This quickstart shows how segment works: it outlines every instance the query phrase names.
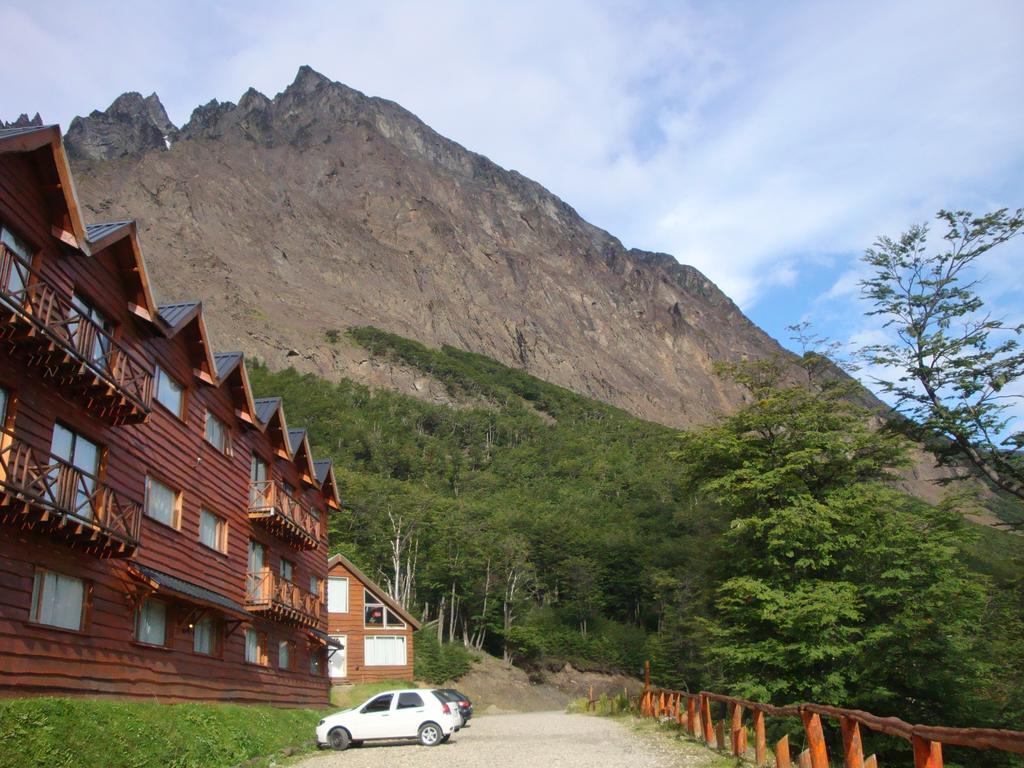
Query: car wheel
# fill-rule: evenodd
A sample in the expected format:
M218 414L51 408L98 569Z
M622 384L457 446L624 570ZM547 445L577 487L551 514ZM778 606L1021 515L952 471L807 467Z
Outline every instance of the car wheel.
M420 744L424 746L435 746L441 743L444 737L441 727L435 723L431 722L426 722L419 729L418 736Z
M331 730L328 734L328 742L331 748L340 751L347 749L351 743L351 738L349 733L344 728L338 727Z

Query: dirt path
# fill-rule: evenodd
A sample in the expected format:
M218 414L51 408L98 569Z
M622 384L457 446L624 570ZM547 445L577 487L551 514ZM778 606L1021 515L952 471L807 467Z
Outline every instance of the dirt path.
M383 765L393 768L558 768L599 768L604 765L619 768L716 768L733 765L698 745L679 741L663 734L640 733L620 720L555 712L532 712L523 714L489 715L474 719L469 727L454 735L448 744L428 748L406 742L369 744L342 752L322 752L297 764L301 768L378 768Z

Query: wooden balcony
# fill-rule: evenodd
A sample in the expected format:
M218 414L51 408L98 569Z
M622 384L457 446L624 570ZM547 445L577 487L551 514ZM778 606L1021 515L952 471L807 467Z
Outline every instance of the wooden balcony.
M113 425L145 421L150 411L154 376L146 364L116 341L110 333L80 311L68 296L49 283L8 248L0 243L0 339L9 343L9 353L19 353L25 362L42 372L70 399L85 406L95 415Z
M320 521L313 511L305 504L289 496L279 482L269 481L250 482L250 501L248 513L250 519L263 525L268 531L284 540L295 549L304 550L314 549L318 546L320 535Z
M284 579L267 567L260 571L247 574L247 585L246 609L250 612L282 623L307 627L315 627L320 623L321 603L320 596L307 591Z
M102 558L127 558L133 554L138 546L142 504L125 498L99 482L97 478L70 465L49 453L31 448L8 432L0 432L0 523L45 534L71 547Z

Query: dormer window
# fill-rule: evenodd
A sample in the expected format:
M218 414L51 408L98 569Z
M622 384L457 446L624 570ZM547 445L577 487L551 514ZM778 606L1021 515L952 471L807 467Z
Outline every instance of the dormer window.
M168 375L161 367L156 366L156 400L180 419L184 420L184 387Z
M226 425L209 411L206 413L205 436L206 441L218 449L217 450L226 455L230 454L230 441L228 429Z

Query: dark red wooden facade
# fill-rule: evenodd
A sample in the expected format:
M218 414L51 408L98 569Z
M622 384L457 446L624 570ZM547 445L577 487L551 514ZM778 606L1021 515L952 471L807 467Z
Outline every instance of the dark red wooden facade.
M328 702L326 589L328 515L339 508L333 474L322 462L314 466L304 434L288 430L280 404L253 401L241 355L214 355L208 343L200 304L158 307L152 299L133 222L85 227L80 219L57 127L0 132L0 223L8 242L0 247L0 599L0 695L65 694L321 706ZM157 369L183 388L183 418L156 401ZM149 481L179 492L170 525L148 514L159 495ZM150 641L157 631L140 629L139 611L156 603L163 614L162 644ZM53 617L67 612L80 592L84 595L79 628L55 627ZM206 439L210 415L226 432L226 451ZM262 570L250 574L252 541L262 546ZM266 478L251 482L253 456L266 463Z

